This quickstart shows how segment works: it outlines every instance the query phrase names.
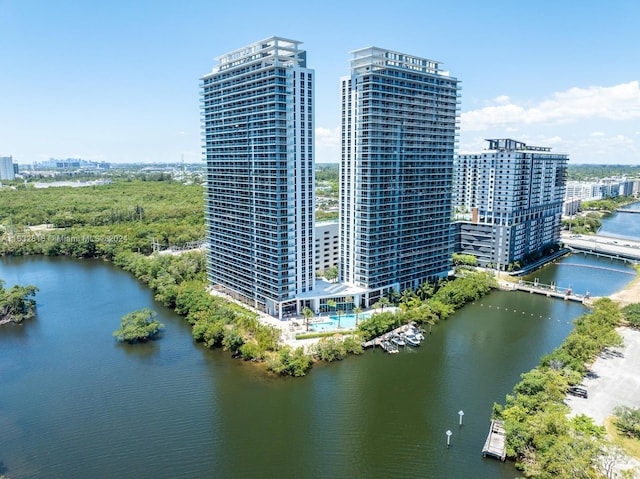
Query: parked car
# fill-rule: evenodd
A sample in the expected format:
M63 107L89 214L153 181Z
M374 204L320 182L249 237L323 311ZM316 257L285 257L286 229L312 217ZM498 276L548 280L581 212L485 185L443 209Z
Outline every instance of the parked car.
M568 393L571 395L579 397L586 398L588 397L588 393L586 389L581 387L573 386L568 389Z

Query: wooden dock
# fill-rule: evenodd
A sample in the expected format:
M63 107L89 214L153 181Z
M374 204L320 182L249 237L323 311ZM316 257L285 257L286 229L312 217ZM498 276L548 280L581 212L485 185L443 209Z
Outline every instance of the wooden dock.
M489 456L505 461L506 457L506 434L503 423L502 421L495 420L491 422L490 429L482 451L484 457Z

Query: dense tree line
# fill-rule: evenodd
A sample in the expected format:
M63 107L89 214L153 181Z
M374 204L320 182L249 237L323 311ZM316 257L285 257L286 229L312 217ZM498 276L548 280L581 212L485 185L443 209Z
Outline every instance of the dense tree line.
M36 304L34 297L38 289L34 285L23 286L15 285L8 289L4 287L5 284L3 280L0 280L0 324L11 322L20 323L25 320L31 319L35 316Z
M615 165L603 164L599 165L583 164L570 164L567 168L567 180L584 181L591 181L604 178L625 176L630 177L640 177L640 167L637 165Z
M303 376L312 364L312 357L299 348L295 349L280 344L280 331L276 328L259 322L257 315L244 308L208 292L205 271L205 258L203 252L186 252L179 255L159 255L145 256L141 254L129 252L122 252L115 257L115 264L132 273L147 284L154 290L156 299L185 317L192 326L192 334L195 340L210 348L222 348L243 359L264 362L267 368L281 375Z
M617 196L598 200L586 201L582 203L581 208L583 210L595 210L605 212L612 212L619 208L623 206L637 201L634 197L630 196Z
M569 219L563 219L562 224L563 228L569 230L573 233L578 234L596 234L602 224L601 218L601 214L596 212L588 212L588 213L573 217Z
M441 320L447 319L454 311L469 302L475 301L497 286L495 279L492 275L486 272L474 272L464 277L455 279L451 281L441 281L437 283L425 283L419 287L417 291L407 290L401 293L397 300L399 307L395 312L385 311L375 314L358 324L358 329L364 341L370 340L409 322L434 324ZM383 303L392 304L394 299L387 299Z
M27 254L66 255L84 258L99 257L112 260L119 251L130 251L151 252L153 239L163 246L179 245L192 241L200 241L204 236L203 189L198 184L186 185L171 181L144 181L127 178L105 185L76 188L69 187L40 189L30 188L3 191L0 197L0 254L23 255ZM49 225L35 229L35 225Z
M521 376L521 380L507 397L505 405L494 404L494 417L503 419L507 435L507 455L515 459L525 476L543 479L560 477L585 478L606 477L602 468L611 452L604 439L605 429L594 425L591 419L582 415L568 419L569 408L563 403L569 387L579 383L587 371L587 367L604 348L622 345L622 339L615 329L622 317L618 306L605 297L595 303L591 312L583 315L575 320L575 327L563 343L550 354L543 357L537 367Z

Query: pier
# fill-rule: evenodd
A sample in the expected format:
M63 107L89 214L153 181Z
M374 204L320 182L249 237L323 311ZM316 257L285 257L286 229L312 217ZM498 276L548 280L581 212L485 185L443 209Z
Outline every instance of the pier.
M505 461L506 457L506 433L504 428L504 424L502 421L494 420L491 423L490 429L482 451L484 457L489 456Z
M517 284L513 284L511 287L512 290L524 291L533 294L538 294L550 297L560 298L566 300L578 302L582 302L589 297L588 293L584 295L574 293L571 288L563 288L552 285L544 284L537 282L528 282L520 280Z
M616 212L629 213L640 214L640 210L636 210L621 208L619 208L615 210Z

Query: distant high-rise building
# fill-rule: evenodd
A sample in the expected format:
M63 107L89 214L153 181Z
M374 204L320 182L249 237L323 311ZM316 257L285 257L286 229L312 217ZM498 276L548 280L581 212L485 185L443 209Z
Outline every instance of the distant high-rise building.
M274 316L278 316L296 307L295 296L314 289L314 71L306 66L306 52L300 48L301 42L277 37L271 37L218 57L212 72L201 79L201 96L204 151L207 164L205 195L206 238L209 245L207 261L208 277L213 287Z
M0 157L0 180L15 180L15 175L14 168L11 155L7 157Z
M480 265L505 269L511 264L532 258L541 253L544 247L558 243L560 234L568 155L550 152L551 148L528 146L524 143L509 139L489 139L489 149L481 153L459 155L456 161L454 205L458 216L465 219L456 223L457 251L476 256Z
M398 291L416 287L422 282L445 275L450 266L451 244L451 195L454 154L459 106L459 81L441 69L439 62L375 47L369 47L352 52L351 75L341 80L342 112L342 147L340 201L340 277L344 282L369 289L362 302L371 304L391 289Z

